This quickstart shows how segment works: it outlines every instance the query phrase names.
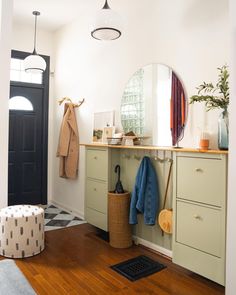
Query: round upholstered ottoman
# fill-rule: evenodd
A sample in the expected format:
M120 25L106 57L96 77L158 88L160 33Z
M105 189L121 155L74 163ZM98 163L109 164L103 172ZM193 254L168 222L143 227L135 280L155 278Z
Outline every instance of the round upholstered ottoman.
M4 208L0 210L0 254L6 257L15 258L22 258L32 256L37 254L41 252L44 248L44 210L38 206L26 205L16 205Z

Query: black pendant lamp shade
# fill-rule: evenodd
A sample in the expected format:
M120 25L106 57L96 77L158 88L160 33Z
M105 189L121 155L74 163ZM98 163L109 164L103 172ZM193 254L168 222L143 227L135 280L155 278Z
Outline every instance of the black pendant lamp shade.
M109 7L107 0L106 0L104 5L102 9L98 12L96 19L91 32L91 36L96 39L99 40L113 40L118 39L121 35L121 31L122 23L120 15L118 14Z
M46 63L44 59L39 55L37 54L36 49L36 41L37 23L37 18L40 14L41 13L37 11L33 11L32 13L35 17L35 21L34 36L34 49L32 54L28 56L24 59L24 68L26 72L34 73L43 72L45 71L46 67Z

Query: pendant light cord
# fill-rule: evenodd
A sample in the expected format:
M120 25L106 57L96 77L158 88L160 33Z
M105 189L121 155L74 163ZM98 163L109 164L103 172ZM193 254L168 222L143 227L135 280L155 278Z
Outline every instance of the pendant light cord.
M39 14L41 13L37 11L33 11L33 13L31 13L35 16L35 20L34 35L34 47L33 54L37 55L36 48L37 31L37 16L41 15Z
M103 8L104 9L110 9L109 5L108 4L107 0L106 0L104 5Z
M37 54L36 49L36 39L37 35L36 35L37 21L37 15L35 15L35 23L34 38L34 49L33 53L36 54Z

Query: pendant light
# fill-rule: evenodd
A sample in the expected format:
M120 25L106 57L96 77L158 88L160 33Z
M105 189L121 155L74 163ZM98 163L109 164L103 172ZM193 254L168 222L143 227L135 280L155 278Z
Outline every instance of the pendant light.
M34 36L34 49L32 54L28 56L24 59L24 68L27 73L41 73L45 71L46 67L46 63L44 59L39 55L37 54L36 49L36 36L37 22L37 18L40 14L41 13L37 11L33 11L32 13L35 17L35 21Z
M106 0L104 5L102 9L98 12L96 19L91 32L91 36L96 39L99 40L113 40L118 39L121 35L121 30L122 24L120 15L118 14L109 7L107 0Z

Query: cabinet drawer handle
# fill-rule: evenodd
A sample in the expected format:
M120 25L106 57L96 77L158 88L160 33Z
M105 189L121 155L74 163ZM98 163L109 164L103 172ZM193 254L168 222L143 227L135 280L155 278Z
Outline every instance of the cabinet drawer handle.
M94 187L94 191L97 191L96 187L95 189Z
M201 219L200 215L196 214L194 214L194 218L197 219L201 220L199 219Z
M94 160L97 160L97 156L94 156Z
M199 168L195 168L195 171L198 172L203 172L203 169Z

